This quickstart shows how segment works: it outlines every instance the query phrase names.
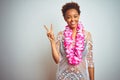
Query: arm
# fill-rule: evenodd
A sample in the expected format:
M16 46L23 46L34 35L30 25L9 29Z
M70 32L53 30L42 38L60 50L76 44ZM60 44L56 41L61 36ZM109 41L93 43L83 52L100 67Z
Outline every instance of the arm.
M94 80L94 67L88 67L88 69L90 80Z
M57 65L59 62L59 55L55 41L50 41L51 45L52 55L53 58Z
M90 80L94 80L94 67L93 54L92 49L93 45L91 44L93 44L92 39L90 32L88 32L87 37L87 44L88 48L87 59L88 65L88 69Z
M47 36L51 44L52 56L54 60L56 63L56 65L59 61L59 55L56 44L53 31L52 28L52 23L51 26L50 30L44 25L45 28L47 32Z

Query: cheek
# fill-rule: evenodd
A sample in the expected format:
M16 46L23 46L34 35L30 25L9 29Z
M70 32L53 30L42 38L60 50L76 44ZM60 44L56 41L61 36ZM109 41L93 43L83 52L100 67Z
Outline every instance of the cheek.
M79 19L75 20L78 22L79 22Z
M75 22L78 23L79 21L79 19L76 19Z
M70 23L71 20L69 19L64 20L68 23Z
M79 21L79 17L75 19L77 20L75 21Z

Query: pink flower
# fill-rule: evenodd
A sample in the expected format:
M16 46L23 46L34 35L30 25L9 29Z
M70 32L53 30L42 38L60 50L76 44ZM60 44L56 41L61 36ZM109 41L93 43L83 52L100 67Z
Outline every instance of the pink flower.
M85 39L84 34L83 30L84 32L84 28L82 24L80 23L82 22L80 22L77 27L77 32L75 42L75 46L72 46L73 39L72 38L72 30L68 27L70 26L66 26L66 29L64 31L64 38L65 36L64 41L64 46L66 54L66 58L68 58L68 63L72 65L78 65L82 60L82 53L84 50L84 41Z

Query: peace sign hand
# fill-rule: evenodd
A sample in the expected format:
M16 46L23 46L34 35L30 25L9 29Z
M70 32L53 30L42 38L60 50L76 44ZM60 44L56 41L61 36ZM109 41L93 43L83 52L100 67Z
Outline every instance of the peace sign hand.
M48 38L51 42L54 41L55 41L54 35L53 31L52 24L51 25L50 30L48 29L46 25L44 25L45 28L47 32L47 36Z

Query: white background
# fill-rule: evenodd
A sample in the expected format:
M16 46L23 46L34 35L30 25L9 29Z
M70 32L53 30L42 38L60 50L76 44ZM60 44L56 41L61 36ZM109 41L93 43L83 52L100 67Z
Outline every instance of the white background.
M70 0L0 0L0 80L55 80L55 77L57 66L54 62L51 55L51 49L49 41L46 36L46 32L43 26L46 25L49 27L52 22L54 30L55 35L60 31L64 29L64 27L66 24L62 16L61 9L62 5L63 5L67 2L72 1ZM93 39L94 44L94 48L95 72L95 80L120 80L120 59L120 38L119 33L120 27L119 29L120 15L119 17L120 11L120 1L118 0L72 0L73 1L77 1L81 8L81 15L80 19L84 25L87 30L91 32Z

